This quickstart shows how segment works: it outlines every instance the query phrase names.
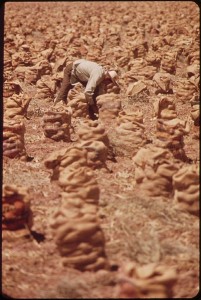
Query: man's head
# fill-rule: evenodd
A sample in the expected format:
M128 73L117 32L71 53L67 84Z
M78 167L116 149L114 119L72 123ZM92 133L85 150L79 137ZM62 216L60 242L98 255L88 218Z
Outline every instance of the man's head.
M119 85L117 81L118 80L118 76L117 72L113 70L108 70L110 71L106 71L105 74L105 78L107 79L111 79L113 83L119 87Z

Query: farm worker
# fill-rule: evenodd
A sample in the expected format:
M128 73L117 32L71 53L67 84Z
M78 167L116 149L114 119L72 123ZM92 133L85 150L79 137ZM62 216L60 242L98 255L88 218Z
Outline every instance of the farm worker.
M84 93L87 100L89 104L89 108L94 112L97 112L96 102L95 99L98 95L102 94L102 83L103 83L109 80L119 87L117 80L118 76L115 70L106 70L101 66L94 62L88 60L82 59L78 59L73 62L68 64L64 70L64 75L60 90L58 94L54 100L54 104L60 101L67 102L67 97L69 90L73 88L73 87L77 82L81 82L85 87Z

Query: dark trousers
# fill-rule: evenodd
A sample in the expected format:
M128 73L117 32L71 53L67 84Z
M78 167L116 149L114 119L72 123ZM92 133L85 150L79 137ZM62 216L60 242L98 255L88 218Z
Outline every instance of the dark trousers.
M64 71L64 75L61 86L58 96L57 95L58 100L63 100L65 102L67 101L67 97L69 90L73 87L70 82L71 72L73 67L73 63L70 64L66 67Z

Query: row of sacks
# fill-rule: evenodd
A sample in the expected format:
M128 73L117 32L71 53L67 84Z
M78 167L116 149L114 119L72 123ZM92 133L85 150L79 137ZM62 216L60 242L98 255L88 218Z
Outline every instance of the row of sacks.
M24 139L26 128L23 120L23 116L25 116L27 103L25 99L24 106L20 100L17 95L10 97L5 108L3 127L3 150L4 156L11 158L15 158L20 157L26 160L27 156L25 146L25 139ZM70 140L71 126L71 114L66 106L60 105L55 106L57 107L52 107L44 113L43 120L43 128L45 137L51 138L56 141L63 140L67 142L71 141Z
M25 146L25 140L24 138L26 129L24 124L23 117L26 113L26 108L28 104L25 99L24 105L22 105L21 99L18 99L18 95L13 95L7 102L5 106L4 120L3 125L3 150L4 156L11 158L15 158L20 157L25 160L27 157ZM71 114L67 107L63 105L57 105L56 107L52 107L44 113L43 120L43 128L45 137L51 138L56 141L63 140L67 142L71 141L70 134L72 129L71 126Z
M198 52L199 54L199 46L196 39L193 41L186 27L184 28L180 26L177 29L177 25L171 27L170 33L167 25L167 31L164 23L164 31L159 21L158 24L160 31L155 28L153 32L154 34L149 43L146 42L146 38L140 35L136 42L135 40L134 55L135 60L132 57L126 65L128 69L123 78L124 82L129 84L127 91L127 95L134 96L139 94L146 90L152 94L174 94L177 101L181 101L183 104L189 102L194 95L199 98L199 86L200 82ZM199 123L199 108L198 104L192 107L191 115L195 125ZM182 69L182 75L180 67L181 63L185 58L186 64ZM177 35L180 31L181 36ZM196 34L196 30L192 30Z
M165 72L167 72L171 74L175 74L176 70L176 64L177 56L174 49L174 51L165 48L170 51L167 51L165 53L164 49L160 49L160 51L156 48L155 44L156 40L159 46L160 40L161 39L153 39L151 46L150 44L148 50L148 45L147 41L143 38L142 37L137 39L139 40L137 42L136 40L133 50L133 58L136 59L142 59L144 63L144 66L151 66L156 69L154 70ZM130 69L134 71L133 67Z
M7 103L8 104L9 102L11 107L6 106L4 117L3 128L3 152L4 156L11 158L17 158L19 157L26 160L27 156L25 146L25 140L24 138L26 130L25 125L23 120L23 116L21 113L24 107L15 108L11 101L11 97ZM71 114L65 106L61 105L57 105L56 107L52 107L44 113L43 120L43 128L45 137L51 138L56 141L63 140L67 142L71 141L70 137L71 129ZM20 102L13 101L13 103L17 106ZM16 97L13 97L16 101Z
M109 267L104 248L104 237L98 217L98 203L100 191L97 183L94 177L93 168L101 167L105 165L109 143L104 127L98 121L86 120L82 120L79 125L78 133L78 140L74 146L54 152L45 160L45 166L53 171L51 180L58 180L58 183L63 190L62 195L62 201L61 206L56 213L52 216L51 225L57 246L60 253L63 258L63 264L69 267L77 268L82 271L88 270L95 271L99 269L107 269Z
M45 58L50 65L54 65L58 59L73 58L83 57L111 65L111 61L117 62L117 67L121 68L122 62L138 74L140 74L134 65L132 68L132 62L139 58L143 60L144 65L141 71L146 78L148 73L151 79L161 66L161 71L171 73L175 72L177 61L180 57L184 58L188 58L188 64L191 65L200 59L196 55L199 50L199 46L196 40L198 29L196 25L197 20L196 11L193 19L189 20L187 28L182 26L183 16L174 17L175 11L172 11L172 7L167 6L166 11L171 11L172 18L171 22L171 26L162 21L164 15L159 11L155 21L152 25L144 20L150 20L151 10L139 6L135 7L136 12L142 9L145 19L140 20L141 26L139 24L137 17L133 19L125 7L118 9L110 3L106 10L112 12L111 16L107 16L102 7L94 10L94 5L90 7L90 13L85 5L82 11L82 18L76 15L68 20L71 25L66 32L62 26L56 27L56 32L51 26L55 21L54 15L59 16L60 22L66 22L64 7L59 6L57 12L52 11L48 19L45 24L41 25L34 23L35 15L34 10L37 10L37 20L42 19L42 12L47 9L41 6L40 11L35 6L33 9L33 14L31 19L26 26L20 26L20 34L17 34L16 27L8 16L13 14L13 8L10 7L9 13L5 15L6 22L5 33L6 66L9 64L9 53L11 57L11 65L13 65L13 69L18 65L33 69L38 64L37 60L40 61ZM38 32L37 38L30 35L33 24ZM21 22L21 15L16 14L15 19L17 24ZM150 33L153 37L148 41L145 37L146 33ZM179 11L189 9L182 6L178 5ZM45 28L47 29L45 39L43 33ZM101 16L96 14L101 10L102 12ZM124 37L119 33L124 30ZM70 28L77 28L80 30L75 31ZM55 73L54 67L50 72ZM112 26L107 27L111 22ZM131 35L135 39L130 39ZM59 44L57 39L59 36ZM122 19L122 12L124 16Z
M114 94L105 94L97 97L97 105L99 108L99 117L101 121L105 124L109 122L114 124L112 125L108 132L108 137L110 145L113 149L116 155L123 156L129 156L131 157L136 154L139 149L147 144L148 141L145 132L145 127L143 123L143 116L142 112L138 110L134 112L127 111L121 109L121 102L118 96ZM170 137L167 137L166 143L167 145L167 141L171 142ZM177 114L174 112L173 117Z
M55 53L61 53L65 45L67 46L71 43L72 47L78 50L81 48L85 48L88 53L89 45L94 45L96 40L100 54L105 52L103 50L104 43L111 48L117 45L125 44L126 48L131 48L134 42L128 37L134 36L134 41L140 36L143 36L145 31L157 37L159 36L163 45L168 45L172 46L171 42L174 42L182 33L183 38L196 35L196 28L194 29L193 25L196 24L196 13L192 21L188 17L189 24L185 19L185 23L189 25L188 29L181 29L182 20L182 16L177 16L175 19L175 13L170 6L166 6L166 11L172 11L168 14L172 15L171 29L166 22L162 22L163 14L158 11L156 15L156 20L152 23L148 22L151 16L151 12L145 4L143 8L139 5L135 6L136 16L134 19L128 12L128 8L132 9L126 6L119 9L112 5L104 7L98 7L90 6L91 10L89 13L89 7L83 4L81 17L75 14L69 21L71 28L79 28L79 33L72 30L73 29L64 30L63 26L47 26L54 23L57 18L60 20L61 24L66 20L66 11L69 7L59 6L57 12L48 13L44 7L41 7L40 10L34 7L32 16L26 26L22 26L20 37L16 37L14 44L15 47L19 46L19 40L32 41L31 45L34 53L40 57L42 51L46 49L50 51L53 47L53 41L56 45ZM35 41L34 37L30 36L29 32L34 25L35 13L41 22L35 27L41 34L48 27L47 36L41 41L39 38ZM6 17L6 30L16 33L16 30L11 30L14 25ZM44 13L49 15L49 17L45 24L41 25ZM138 10L141 14L143 10L144 19L140 20L141 26L137 17L138 15ZM182 6L178 6L179 12L183 10L186 18L185 9L191 9ZM20 19L21 15L16 14L16 23L20 23ZM55 42L58 42L51 37L58 36L60 40L60 44ZM126 34L123 37L119 34L123 28ZM102 14L98 14L102 8L103 9ZM11 7L10 14L12 15L13 12ZM154 9L158 10L157 5ZM81 21L84 17L85 22ZM124 17L122 19L122 13Z
M186 163L187 159L184 149L184 145L183 136L189 132L189 125L187 121L178 119L174 100L170 97L167 96L158 98L153 102L155 115L157 119L156 130L155 137L152 144L141 148L135 155L133 159L135 167L135 180L137 185L145 191L150 196L160 196L169 197L173 196L178 208L184 209L194 214L198 214L199 210L198 203L199 191L199 171L197 165L189 165Z
M50 109L44 113L43 120L43 128L45 136L57 141L62 140L69 142L70 141L71 125L71 116L76 117L88 117L88 106L84 94L80 91L84 91L80 83L75 88L70 91L68 105L62 104L60 103L55 106L50 107ZM4 145L5 155L11 157L16 157L22 154L24 147L24 136L25 130L24 124L21 119L26 113L30 99L22 101L22 99L18 94L14 94L16 88L20 88L18 84L13 84L13 90L6 94L9 96L12 94L7 100L7 104L5 107L5 116L9 117L7 122L5 118L4 127ZM96 155L97 157L97 150L99 153L98 157L102 155L101 161L105 161L107 154L107 145L101 143L100 137L103 133L103 138L108 145L108 143L104 134L104 129L97 123L88 121L88 126L83 123L79 134L82 136L93 127L91 132L92 136L91 137L81 138L82 142L82 146L89 149L93 149L95 146ZM22 126L24 129L17 132L13 129L15 133L15 138L13 138L13 132L8 135L8 131L11 131L6 124L10 122L9 118L13 118L12 124L21 122L18 127ZM11 151L6 150L13 150L13 155L11 155ZM14 143L13 139L18 142ZM18 146L14 145L17 143L19 144ZM92 157L92 161L96 159ZM120 102L118 101L118 107ZM90 141L93 140L93 143Z
M173 77L168 73L156 73L153 78L155 90L155 94L175 94L175 98L183 103L190 102L194 102L194 99L198 99L199 97L199 82L200 80L198 71L199 67L199 65L195 65L194 67L193 65L188 68L187 69L189 78L182 78L178 79L175 83Z
M6 63L5 76L7 80L9 78L6 73L11 73L11 78L17 78L21 81L25 82L28 84L36 84L37 91L35 97L35 98L39 99L43 98L46 99L52 98L59 86L60 85L63 74L61 76L62 71L65 66L67 57L73 59L78 58L76 51L70 55L64 51L63 46L60 49L55 49L56 44L60 48L60 44L62 45L62 38L59 43L52 41L51 42L52 38L47 38L47 42L46 40L40 41L30 40L30 35L27 43L25 34L23 42L23 37L20 45L18 45L18 39L12 34L8 34L9 38L5 38L5 59ZM74 33L69 33L69 39L76 40L75 43L80 48L78 40L80 38L76 38ZM10 46L19 51L16 53L11 53ZM114 92L115 88L114 86L110 86L109 89ZM68 43L68 37L64 37L66 43ZM60 60L60 64L59 67L57 62ZM73 48L72 42L70 47ZM24 28L25 31L28 28ZM42 47L40 52L40 46ZM66 36L68 34L65 32ZM61 53L63 55L60 57ZM62 50L62 53L59 51Z
M53 112L58 110L57 107L63 108L63 111L70 112L67 114L71 114L73 118L80 118L89 119L89 107L88 103L84 94L84 89L81 83L78 83L69 91L67 99L67 104L63 103L62 104L57 104L55 108L53 106L52 108L44 117L44 126L45 128L46 119L49 119L49 115L52 113L53 115L55 113ZM97 105L99 109L99 117L102 121L102 119L112 118L116 116L120 110L121 106L121 102L117 94L113 93L109 93L108 92L104 95L97 97ZM54 118L54 116L52 116L52 121ZM54 123L54 121L51 122Z
M35 85L35 93L34 97L38 100L42 99L51 100L51 102L53 98L60 81L61 81L61 78L58 79L58 75L57 73L53 76L51 75L52 71L52 67L47 59L43 59L35 64L31 63L27 65L23 60L22 63L18 62L11 74L12 75L7 74L7 66L4 71L5 76L4 89L6 90L9 85L12 90L13 81L17 81L22 84L30 85ZM21 97L25 97L23 90ZM27 50L23 49L27 54Z
M26 116L29 104L31 100L30 96L26 93L23 93L23 89L19 81L15 81L7 82L7 80L4 84L3 93L4 114L3 129L3 156L11 158L19 158L26 161L28 157L25 146L25 140L24 138L26 130L25 125L23 119Z
M61 103L51 107L49 110L44 113L43 120L43 127L45 136L52 139L57 141L59 140L70 141L71 121L71 114L74 118L78 117L82 117L89 118L88 104L83 93L83 89L82 85L78 83L69 93L68 100L68 105L62 104ZM30 102L30 98L24 99L22 98L21 94L15 94L17 90L21 91L21 87L19 83L15 82L14 81L12 90L5 90L5 94L7 101L5 107L5 115L10 118L17 119L23 117L23 115L26 115L29 102ZM106 94L106 97L100 96L98 103L100 110L100 114L103 119L107 118L109 114L112 118L117 115L121 107L121 103L119 99L116 100L115 94ZM107 154L107 145L104 146L98 138L93 138L93 143L88 141L85 137L83 140L82 146L93 152L92 149L94 149L97 157L97 151L99 152L98 157L102 156L101 161L105 161ZM100 125L95 131L95 135L97 134L100 127ZM98 125L92 122L94 124L89 126L95 127ZM92 154L92 164L95 159ZM24 140L24 136L21 131L22 137L23 142ZM100 132L103 133L104 129L101 128ZM113 103L114 98L116 103ZM85 128L83 127L81 131Z
M88 103L84 94L84 88L82 84L78 83L69 91L67 99L67 106L72 112L73 117L76 118L76 117L89 118L89 107ZM115 87L113 83L109 83L109 84L104 85L101 87L103 94L102 96L98 96L96 99L98 108L99 108L99 116L101 119L102 113L104 109L104 105L107 101L108 107L111 103L113 106L112 110L114 111L115 106L116 104L117 113L120 108L120 102L119 98L117 94L119 93L119 89L117 86L115 91ZM115 100L115 104L112 104L113 100Z
M26 116L28 108L31 98L27 95L22 93L23 91L20 82L15 81L10 83L12 84L5 83L4 88L4 107L5 111L4 116L4 144L5 156L11 157L15 157L23 155L24 143L24 139L25 127L23 121L23 117ZM70 109L72 112L71 106L67 107L61 104L57 104L56 107L52 107L44 113L43 120L43 128L45 136L52 139L57 141L59 140L70 141L71 119L71 114ZM13 131L8 125L9 122L16 124L13 128ZM81 115L83 111L79 112L76 107L74 111L79 115ZM80 103L80 98L75 100ZM86 100L85 102L86 108L87 106ZM21 129L18 128L21 126ZM7 133L11 131L11 133Z
M15 157L19 157L26 158L26 154L24 137L25 131L25 126L23 121L23 117L26 116L29 103L31 99L28 95L22 93L22 88L20 82L15 81L10 84L6 83L4 86L4 107L5 111L4 115L3 134L3 147L4 155L11 158ZM57 141L62 140L69 142L70 141L71 121L71 114L70 110L75 112L81 117L83 110L79 111L76 106L74 110L71 102L71 106L66 106L58 103L55 107L51 107L49 110L44 113L43 120L43 125L44 135L47 137ZM80 106L80 98L75 100ZM85 106L87 109L87 104L84 96Z
M160 30L160 37L156 29L156 36L149 48L147 41L143 37L143 33L139 38L135 45L128 43L126 52L130 53L129 49L133 48L133 54L131 59L128 64L131 74L143 77L147 80L152 79L156 83L159 88L160 93L162 85L162 92L174 92L184 103L195 91L197 94L197 89L199 81L197 77L198 61L196 56L190 52L195 50L197 46L192 43L187 35L187 30L181 31L185 38L185 43L180 41L176 43L178 49L168 52L167 50L174 45L174 37L166 30L164 25L164 31ZM50 61L55 59L55 55L54 50L59 52L59 49L56 50L53 41L54 47L46 49L52 43L47 37L47 41L40 41L38 44L33 41L33 48L22 43L20 50L23 52L22 58L13 54L13 67L16 67L15 74L20 80L24 80L28 83L36 82L37 89L36 98L50 98L55 92L57 86L62 77L56 78L59 73L56 74L51 77L51 73L60 72L64 67L66 63L66 57L62 57L59 65L56 60L55 64ZM187 73L188 79L184 78L179 78L176 82L176 88L172 89L170 82L165 80L164 84L154 79L155 75L158 75L159 67L161 64L161 71L164 76L168 76L175 72L175 68L176 62L179 56L179 51L182 51L188 58L189 65L187 69ZM80 99L74 103L74 114L79 116L83 114L83 109L79 106L87 106L83 94ZM66 42L73 41L75 45L80 47L81 36L73 33L69 33L69 38L64 36L62 41ZM118 25L108 34L112 37L117 37L118 43L120 37L117 31ZM198 106L192 107L192 117L197 119L197 115L199 112ZM120 46L114 47L114 55L124 52ZM154 42L158 38L162 46L156 49L154 49ZM120 66L124 59L127 65L127 57L121 55L116 64L120 61ZM42 51L45 58L37 62L35 55L41 56ZM9 38L5 41L12 44L15 40L14 34L10 40ZM100 50L104 43L104 38L100 38L99 44ZM28 62L26 58L31 55L33 49L34 56ZM128 34L132 27L129 20L128 25ZM178 31L173 27L170 29L177 35ZM97 31L100 29L99 17L95 23L99 23ZM138 30L133 29L137 37ZM136 66L139 62L139 71ZM23 77L25 73L29 75ZM192 79L197 84L192 83ZM194 122L198 125L198 120ZM128 74L125 74L125 80ZM85 109L86 114L87 116L87 109ZM38 50L42 46L41 51ZM16 42L19 41L16 37ZM107 55L107 50L104 50ZM129 79L133 80L132 76ZM123 23L128 22L124 20ZM9 60L7 59L7 65Z
M164 197L174 197L174 202L177 208L184 210L196 215L199 215L199 167L196 165L191 165L183 163L180 159L175 159L172 153L167 149L151 145L146 148L141 148L133 158L135 169L135 182L148 196L155 197L159 196Z
M70 138L71 116L73 119L78 118L79 120L79 129L77 130L78 140L76 146L86 149L88 153L88 165L93 168L104 166L107 158L109 145L109 141L104 128L98 121L93 121L89 119L89 107L83 92L83 87L79 82L74 88L70 90L68 95L67 104L63 103L59 103L52 107L49 111L44 114L43 121L43 127L45 136L56 140L63 139L70 142ZM119 99L116 99L117 95L112 93L104 95L98 97L97 104L100 109L100 120L104 119L108 114L112 117L117 115L121 107L121 103ZM66 134L64 131L66 128Z
M139 59L137 65L137 59L134 63L134 69L133 65L130 71L124 74L125 79L129 84L127 90L127 94L133 96L140 93L146 89L149 93L156 94L175 94L177 101L181 101L182 103L186 103L190 101L194 95L199 97L199 85L200 79L198 71L199 65L191 66L187 69L187 78L183 78L177 77L168 72L164 71L157 72L156 70L148 70L143 61ZM146 76L145 78L144 72L146 72Z
M45 166L53 170L52 180L58 180L58 184L62 187L63 191L61 194L62 199L60 208L53 215L50 223L59 252L63 258L62 260L64 265L84 271L86 270L95 271L99 269L104 269L109 267L104 248L104 235L101 229L98 214L98 203L100 191L94 176L93 170L87 165L87 150L82 148L73 147L69 149L63 149L57 152L53 152L45 162Z
M53 169L53 179L59 179L62 175L68 165L74 163L79 167L83 166L87 166L93 169L93 168L104 167L106 162L109 145L109 141L104 128L98 121L84 120L80 123L80 127L77 132L78 136L78 141L74 145L67 149L63 149L58 151L53 152L45 162L47 168Z

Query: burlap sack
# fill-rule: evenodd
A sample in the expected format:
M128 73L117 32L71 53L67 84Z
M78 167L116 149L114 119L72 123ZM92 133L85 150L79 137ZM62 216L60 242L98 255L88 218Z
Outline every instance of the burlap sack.
M27 155L26 153L24 137L25 131L25 127L24 123L20 120L13 120L5 119L3 125L3 155L8 157L11 158L16 158L21 157L19 158L27 160Z
M56 141L62 140L66 141L70 141L70 137L71 119L71 114L67 107L61 104L57 104L57 106L53 107L43 115L43 127L45 136L52 139Z
M173 295L173 287L177 280L177 274L175 268L169 268L165 265L162 265L153 263L146 265L138 266L133 263L128 263L123 267L122 274L119 278L119 289L118 296L121 298L171 298Z
M182 210L187 211L193 214L198 215L199 215L199 184L200 180L199 171L199 167L196 165L188 165L184 166L174 174L173 178L174 198L177 207Z
M26 230L31 229L33 223L32 214L30 206L30 196L28 192L27 188L22 187L18 187L15 185L5 185L4 183L3 187L2 200L2 229L5 230L12 231L26 229L23 231L25 234Z
M178 160L174 160L172 153L166 149L165 149L152 145L146 148L141 148L133 158L135 169L135 179L136 183L139 187L143 189L143 192L150 196L162 196L167 197L171 196L173 192L172 177L178 170L181 166L182 163Z

